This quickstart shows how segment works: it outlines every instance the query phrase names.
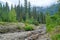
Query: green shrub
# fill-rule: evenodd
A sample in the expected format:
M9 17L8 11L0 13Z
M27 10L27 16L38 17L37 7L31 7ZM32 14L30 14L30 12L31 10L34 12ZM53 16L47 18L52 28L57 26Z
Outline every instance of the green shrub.
M33 24L34 20L33 19L29 19L28 21L27 19L25 23Z
M27 24L24 28L25 31L32 31L34 28L32 26L28 25Z
M38 21L34 21L33 24L37 26L39 25Z
M53 30L54 26L55 25L52 24L48 25L47 25L46 29L47 27L46 31L47 29L47 32L51 32Z
M53 40L60 40L60 34L56 34L51 37L52 39Z
M29 20L28 22L29 24L33 24L33 20Z

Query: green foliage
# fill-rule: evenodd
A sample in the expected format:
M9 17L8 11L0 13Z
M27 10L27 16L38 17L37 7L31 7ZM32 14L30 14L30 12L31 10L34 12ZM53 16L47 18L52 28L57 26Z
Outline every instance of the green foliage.
M60 40L60 34L59 33L60 33L60 31L59 28L57 26L60 25L60 8L59 8L58 12L53 15L51 15L48 12L46 16L46 28L47 28L47 32L51 34L51 38L52 40ZM51 34L51 33L53 33ZM58 29L57 28L58 28ZM53 35L52 35L53 34Z
M0 2L0 23L2 20L2 4Z
M49 32L53 31L56 26L57 26L56 17L54 16L50 16L50 14L48 12L46 15L46 24L47 32Z
M2 22L2 18L0 18L0 22Z
M28 13L30 19L31 17L31 5L29 1L28 6Z
M41 24L45 23L45 16L42 11L41 13L40 11L40 18L41 22L39 23L43 23Z
M60 13L58 12L53 16L57 19L56 20L57 25L60 25Z
M16 14L16 18L18 21L18 22L22 21L20 19L22 15L21 14L20 4L20 0L19 1L19 2L16 8L15 7Z
M21 4L20 6L20 0L19 1L19 2L17 6L16 7L16 4L14 8L12 4L11 7L11 9L10 9L8 4L7 1L5 5L2 5L0 2L0 23L1 21L4 22L17 22L15 21L21 22L25 22L25 21L29 23L29 24L33 24L38 25L38 22L44 23L45 19L43 19L43 15L44 16L42 11L41 15L38 14L41 13L37 11L37 7L34 6L33 8L31 6L30 2L29 1L27 5L27 0L23 1L26 2L24 4L24 8ZM31 11L31 7L32 9L32 10ZM39 16L38 17L38 15L39 15ZM32 19L32 17L33 17L33 18ZM37 21L34 21L35 20Z
M45 26L48 26L46 27L47 29L46 28L47 32L49 32L53 31L56 25L57 24L50 24Z
M31 24L35 23L34 22L33 16L32 18L31 18L27 20L26 19L26 23Z
M16 22L16 13L14 9L12 9L9 13L9 21L12 22Z
M50 15L47 11L46 16L46 25L47 25L51 24L51 20Z
M37 25L36 26L40 25L38 24L40 23L32 18L31 19L26 21L25 23Z
M4 6L3 12L4 10L2 17L3 15L3 21L8 22L8 18L9 8L8 3L6 1L6 6Z
M50 33L51 28L51 24L50 26L51 22L50 14L47 12L46 15L46 23L47 33L49 31Z
M24 28L25 31L31 31L35 29L30 25L26 24L26 26Z
M33 19L32 19L28 21L28 23L33 24Z
M53 40L60 40L60 34L56 34L51 37L52 39Z
M38 21L34 21L33 24L37 26L39 25L39 22Z

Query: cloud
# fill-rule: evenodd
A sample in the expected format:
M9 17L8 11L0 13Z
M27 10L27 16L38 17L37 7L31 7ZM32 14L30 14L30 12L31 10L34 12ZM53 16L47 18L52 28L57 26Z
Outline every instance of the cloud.
M0 0L1 1L5 3L8 2L8 4L10 7L12 3L10 1L6 0Z
M53 4L56 4L58 0L27 0L30 1L31 5L38 6L49 6ZM19 0L2 0L0 1L7 2L8 2L9 6L11 6L11 4L16 5L18 5ZM24 0L20 0L21 4L24 4Z
M57 3L57 0L28 0L30 1L32 5L41 6L49 6L53 4Z

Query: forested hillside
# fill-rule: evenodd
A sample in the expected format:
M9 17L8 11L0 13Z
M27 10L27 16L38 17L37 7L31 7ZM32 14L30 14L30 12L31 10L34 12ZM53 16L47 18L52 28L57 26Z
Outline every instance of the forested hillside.
M34 6L31 7L31 3L26 1L27 0L25 0L24 5L23 7L22 3L21 5L19 0L19 4L16 6L15 4L14 8L12 4L10 8L7 2L6 3L2 5L2 1L0 4L0 8L1 12L0 10L1 17L0 15L0 20L4 22L20 22L28 20L30 21L33 20L31 21L36 21L40 23L45 23L45 18L46 12L48 12L52 15L58 11L59 4L55 4L49 7L45 7L44 9L44 7L40 7Z
M32 21L36 21L40 23L44 23L45 23L45 14L43 14L43 12L39 10L37 11L38 8L34 6L32 8L30 2L27 2L27 0L25 0L24 6L22 6L22 3L21 5L19 0L19 4L17 6L13 7L13 5L11 5L11 9L9 6L7 2L5 3L7 4L2 5L2 3L0 3L0 11L1 9L0 13L1 17L0 15L0 21L3 22L16 22L29 21L27 20ZM39 12L38 13L38 11L39 11ZM40 17L40 15L41 15L41 16ZM44 21L44 22L43 22L43 21Z

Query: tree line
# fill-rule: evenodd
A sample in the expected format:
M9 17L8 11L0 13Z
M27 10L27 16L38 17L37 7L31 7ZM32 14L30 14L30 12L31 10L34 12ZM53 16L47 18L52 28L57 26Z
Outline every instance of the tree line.
M40 23L45 23L45 14L42 12L38 12L35 6L31 7L31 3L29 2L26 1L28 0L24 0L24 7L21 3L20 5L20 0L19 1L19 2L17 6L15 4L14 8L12 4L11 7L11 9L10 9L8 4L7 1L5 5L2 5L0 2L0 22L24 22L22 21L27 22L34 22L32 21Z

